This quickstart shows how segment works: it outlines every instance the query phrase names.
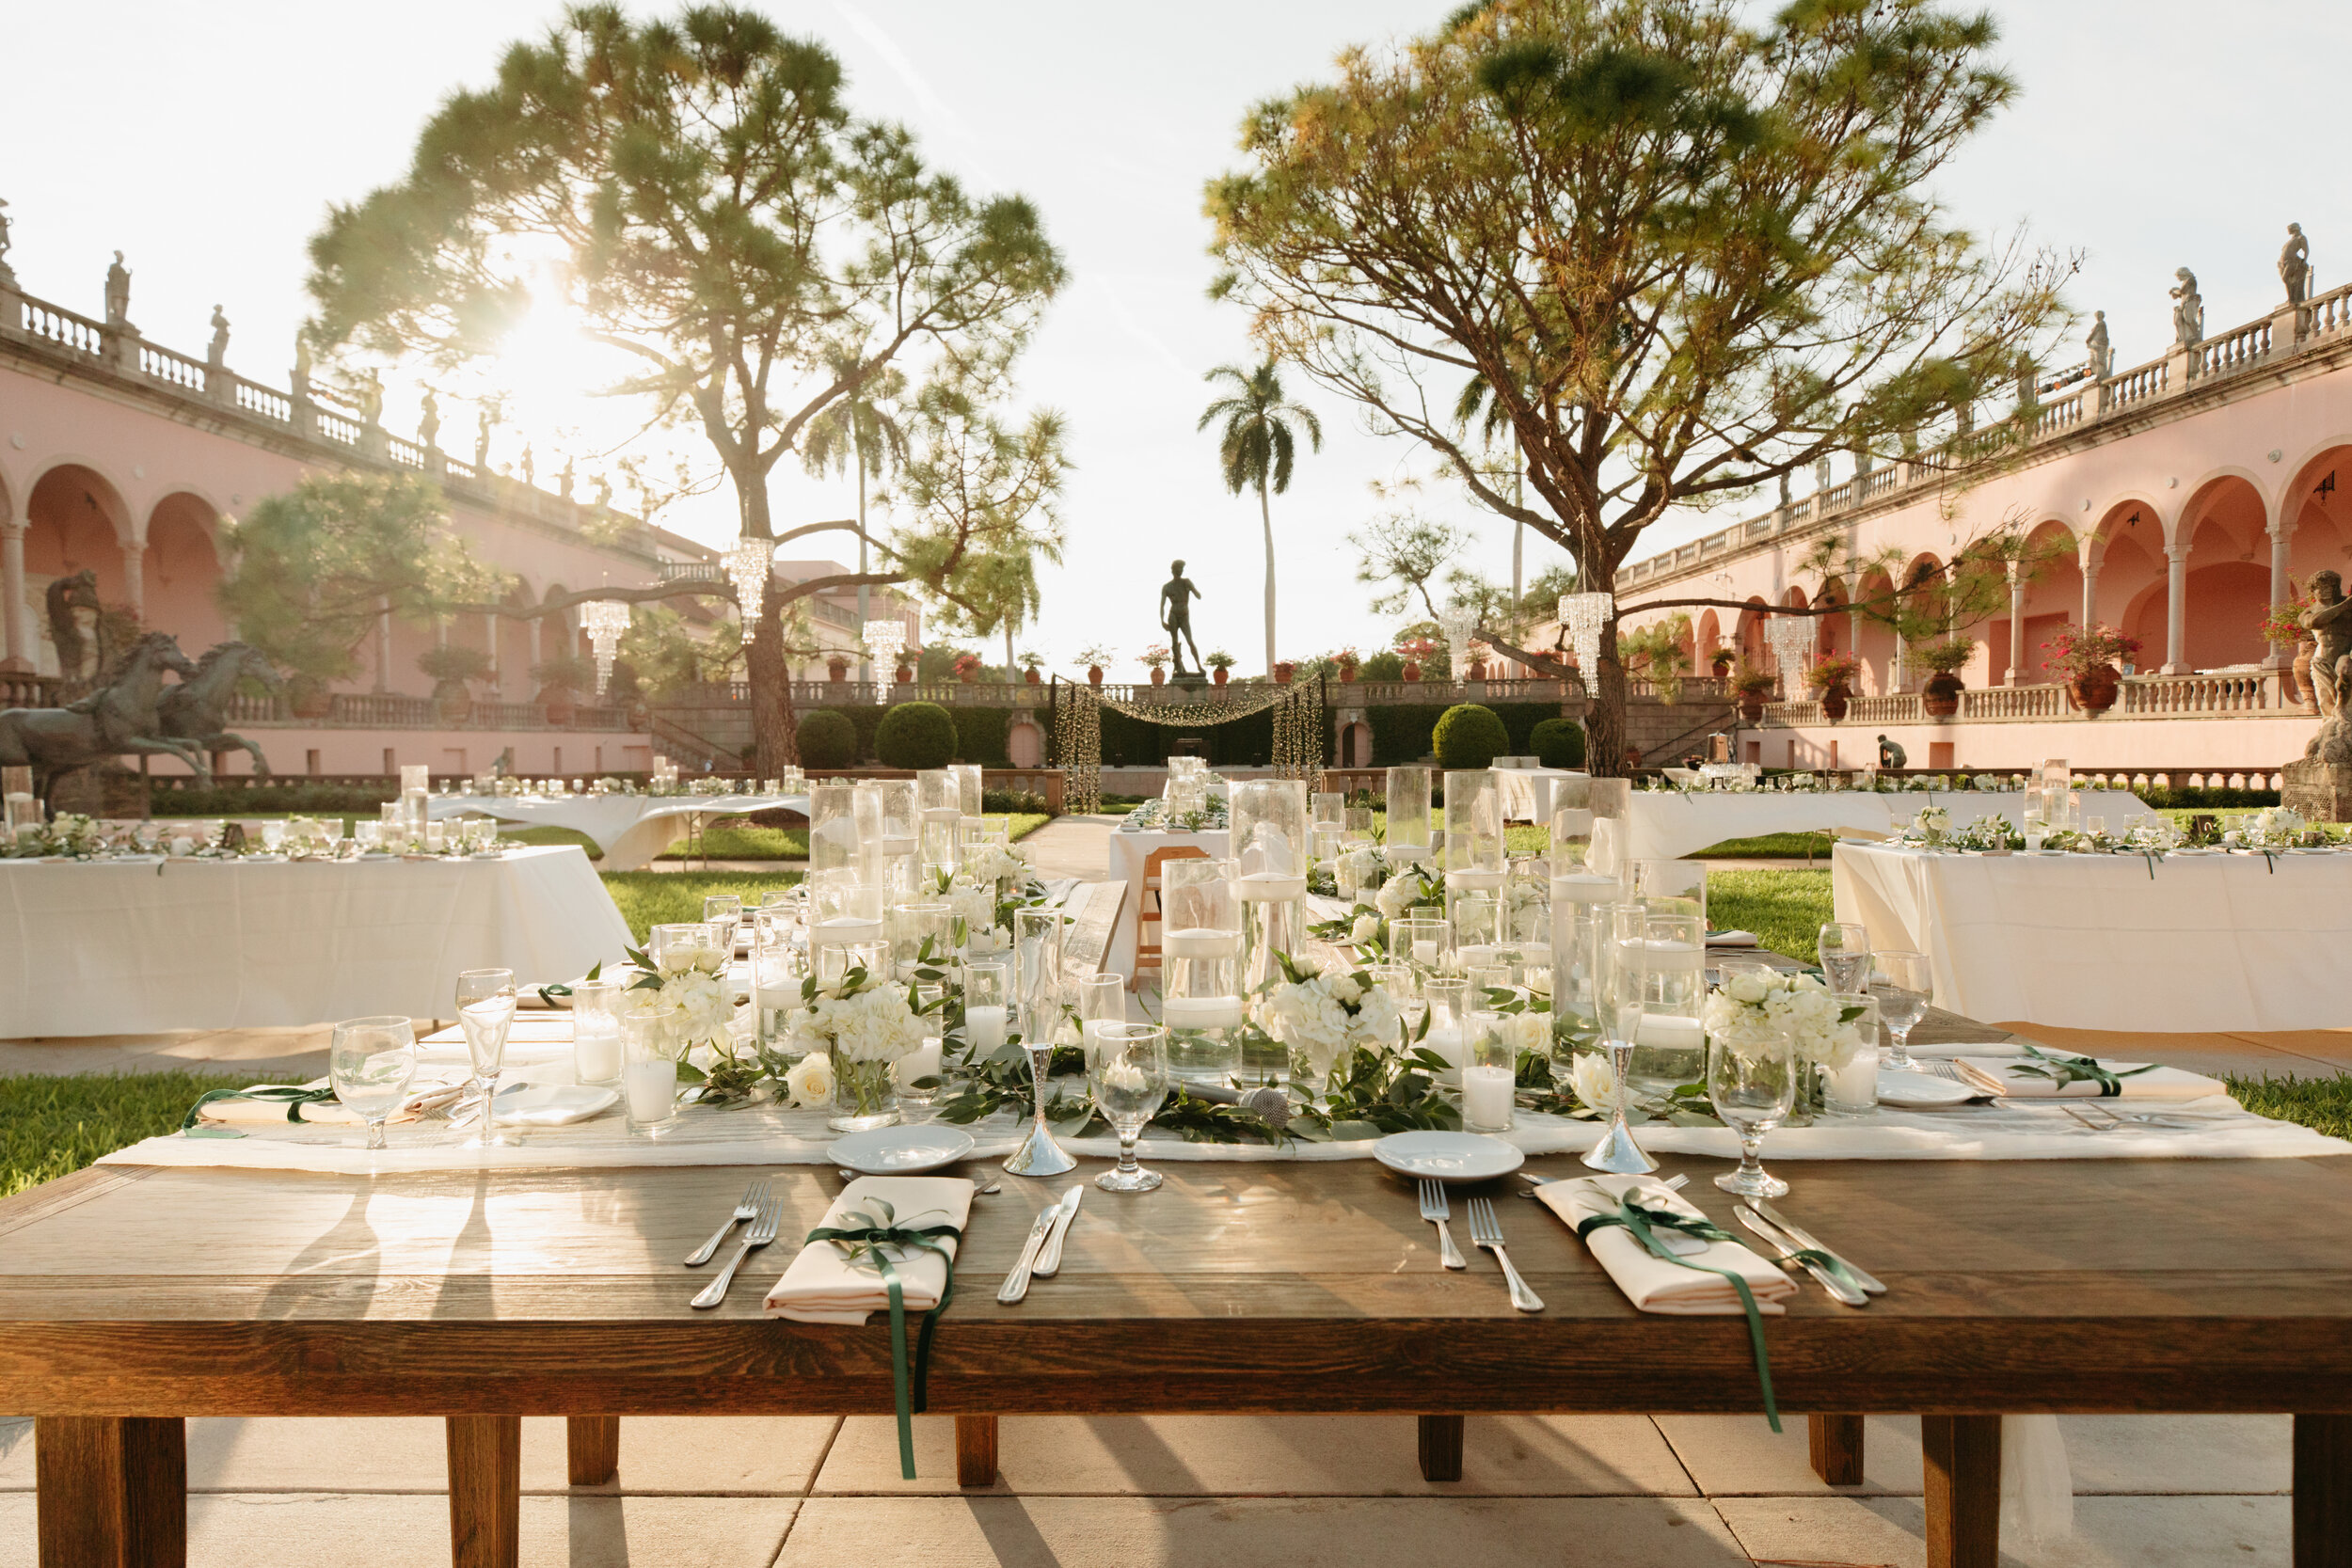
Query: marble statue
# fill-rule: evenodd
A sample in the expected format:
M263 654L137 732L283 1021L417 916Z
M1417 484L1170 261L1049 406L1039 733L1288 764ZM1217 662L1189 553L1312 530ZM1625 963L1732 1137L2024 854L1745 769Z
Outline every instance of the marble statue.
M1191 631L1189 600L1205 596L1184 576L1184 562L1181 559L1171 562L1171 578L1160 592L1159 623L1168 636L1175 677L1202 673L1200 656ZM1194 670L1187 671L1184 664L1184 654L1187 643L1191 648Z
M294 396L298 400L306 400L310 397L312 364L312 354L306 334L297 333L294 362L290 378Z
M519 469L521 480L524 485L535 488L535 460L532 447L527 442L522 452L519 464Z
M1791 476L1785 470L1778 478L1778 506L1785 511L1792 504L1791 488Z
M612 484L608 475L598 474L596 483L596 505L600 509L609 508L612 498Z
M1854 455L1854 471L1857 476L1866 476L1874 471L1876 464L1875 454L1866 446L1855 449Z
M2174 301L2173 317L2177 348L2191 348L2202 341L2203 308L2195 275L2186 267L2176 269L2177 285L2168 293Z
M2094 324L2087 339L2088 361L2090 377L2095 381L2102 381L2109 377L2112 368L2112 354L2108 330L2103 310L2094 311Z
M2316 572L2311 580L2312 606L2300 615L2301 624L2314 635L2315 646L2312 661L2312 676L2322 721L2341 718L2345 684L2352 674L2343 662L2352 655L2352 598L2344 594L2341 575L2330 569Z
M208 364L215 368L224 365L227 348L230 341L230 325L219 303L215 304L211 317L212 335L208 348Z
M2286 292L2287 303L2300 306L2308 299L2311 274L2308 242L2298 223L2289 223L2288 229L2289 237L2278 259L2277 267Z
M440 423L436 392L429 386L424 391L421 400L419 428L421 444L429 450L437 447Z
M113 261L107 270L104 289L105 319L107 326L119 328L128 325L128 307L131 273L123 265L123 252L116 249Z
M1817 459L1815 466L1815 483L1817 495L1824 493L1831 487L1833 471L1831 457L1825 453Z
M2014 358L2013 369L2017 404L2020 408L2034 407L2038 402L2038 390L2035 366L2030 356L2022 351Z
M573 458L567 454L565 463L559 476L560 498L567 501L573 499L575 485L575 464Z
M366 373L359 389L359 404L363 425L372 430L380 425L383 402L383 390L379 372L372 368Z
M5 257L13 245L10 236L10 222L6 215L6 210L8 204L5 199L0 199L0 275L5 275L8 270Z
M495 421L492 410L486 406L481 410L478 421L477 437L474 454L474 466L478 471L486 472L487 468L491 434Z

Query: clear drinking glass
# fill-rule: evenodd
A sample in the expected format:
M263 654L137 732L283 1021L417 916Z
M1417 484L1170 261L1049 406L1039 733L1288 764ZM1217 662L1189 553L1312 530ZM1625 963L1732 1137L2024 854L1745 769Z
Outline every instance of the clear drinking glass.
M1741 1039L1737 1046L1723 1037L1709 1041L1708 1081L1710 1099L1720 1117L1740 1138L1743 1154L1738 1170L1717 1176L1714 1184L1725 1191L1748 1196L1777 1197L1789 1192L1788 1183L1766 1172L1758 1160L1762 1136L1787 1117L1794 1102L1799 1067L1792 1042L1784 1031L1775 1031L1761 1040Z
M1461 1074L1461 1101L1464 1130L1474 1132L1500 1133L1512 1128L1517 1059L1501 1016L1474 1003L1467 1031L1468 1040Z
M574 1034L576 1079L582 1085L608 1085L619 1082L622 1063L619 1024L616 1008L627 989L619 982L600 979L577 981L572 987L571 1008Z
M1912 1069L1917 1065L1908 1053L1908 1034L1924 1016L1932 991L1931 972L1924 954L1899 951L1881 951L1872 955L1876 972L1868 990L1879 1003L1879 1016L1889 1039L1883 1065L1893 1069Z
M1440 1083L1450 1086L1458 1084L1460 1070L1468 1053L1473 1001L1472 986L1467 978L1449 976L1423 976L1420 989L1427 1012L1428 1028L1417 1044L1442 1058L1448 1066L1437 1076Z
M1109 1193L1142 1193L1160 1187L1163 1177L1136 1164L1135 1146L1143 1128L1166 1101L1171 1084L1166 1057L1166 1031L1157 1024L1117 1022L1089 1027L1086 1047L1089 1088L1098 1109L1114 1130L1120 1143L1118 1167L1096 1178L1095 1185Z
M389 1114L399 1106L416 1069L415 1042L411 1022L405 1017L381 1016L343 1021L332 1028L328 1076L339 1102L362 1117L367 1126L366 1148L374 1151L386 1148L385 1125Z
M455 997L460 1024L468 1046L476 1089L481 1098L481 1130L475 1148L511 1146L519 1140L496 1133L495 1095L506 1042L518 1001L514 972L501 968L463 971L456 979Z
M1650 860L1635 863L1634 892L1655 912L1696 915L1703 923L1706 917L1707 867L1703 862L1685 860L1669 861Z
M1653 908L1642 924L1645 947L1644 1008L1629 1069L1633 1089L1663 1101L1679 1085L1701 1081L1706 1069L1705 1037L1700 1020L1705 1001L1705 922L1695 914L1661 914Z
M1585 1165L1615 1174L1642 1174L1657 1168L1654 1161L1639 1148L1629 1123L1631 1061L1644 1021L1647 977L1647 909L1638 901L1610 906L1599 917L1594 992L1601 1037L1610 1052L1615 1089L1612 1118L1601 1141L1581 1158Z
M1431 810L1432 784L1431 770L1424 766L1390 767L1385 776L1386 846L1391 862L1422 862L1432 858Z
M677 1115L677 1047L673 1041L666 1010L647 993L639 992L625 998L617 1011L623 1057L622 1078L627 1122L630 1132L654 1137L675 1121Z
M1409 962L1419 974L1426 975L1437 971L1449 953L1451 926L1443 917L1422 915L1391 920L1390 952L1397 960Z
M1118 974L1099 973L1078 979L1074 985L1074 1002L1083 1036L1090 1039L1111 1025L1126 1022L1126 976Z
M1077 1162L1053 1139L1044 1113L1054 1038L1061 1019L1062 975L1062 915L1052 909L1024 909L1015 911L1013 987L1022 1032L1022 1041L1032 1069L1034 1119L1021 1146L1006 1163L1005 1169L1015 1175L1054 1175L1073 1169Z
M747 978L757 1040L764 1046L774 1048L783 1041L789 1015L803 1006L803 983L809 974L807 957L797 939L796 929L785 909L764 908L755 913Z
M1870 970L1870 951L1867 928L1855 923L1829 923L1819 927L1818 950L1825 982L1832 991L1851 993L1861 991Z

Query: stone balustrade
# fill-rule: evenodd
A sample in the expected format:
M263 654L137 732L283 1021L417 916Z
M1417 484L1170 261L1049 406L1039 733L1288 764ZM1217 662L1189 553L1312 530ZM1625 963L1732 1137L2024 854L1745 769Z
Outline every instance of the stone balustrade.
M2166 676L2159 674L2125 677L2111 716L2139 719L2202 719L2244 716L2309 719L2309 710L2288 699L2276 671ZM1946 720L1931 719L1917 691L1851 698L1843 724L1880 727L1931 723L2094 721L2100 717L2075 708L2062 684L1963 689L1957 715ZM1818 726L1828 722L1818 701L1767 703L1763 726L1788 728Z

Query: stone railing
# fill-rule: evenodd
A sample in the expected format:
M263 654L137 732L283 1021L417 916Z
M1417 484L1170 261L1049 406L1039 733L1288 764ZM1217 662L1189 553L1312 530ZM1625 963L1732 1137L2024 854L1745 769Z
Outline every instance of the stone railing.
M2118 701L2106 719L2205 719L2227 716L2309 718L2308 710L2288 699L2275 671L2209 674L2132 676L2122 680ZM1963 689L1958 713L1949 720L1931 719L1917 691L1851 698L1844 724L1880 727L1931 723L2090 721L2100 718L2074 707L2064 685L2041 684ZM1818 702L1766 704L1765 727L1804 727L1827 723Z
M319 718L296 717L283 697L232 697L224 713L228 725L293 728L439 730L455 727L445 721L434 698L389 693L332 693L328 713ZM635 730L625 708L583 704L575 706L570 723L551 723L544 704L475 701L463 727L480 730L564 730L627 733Z

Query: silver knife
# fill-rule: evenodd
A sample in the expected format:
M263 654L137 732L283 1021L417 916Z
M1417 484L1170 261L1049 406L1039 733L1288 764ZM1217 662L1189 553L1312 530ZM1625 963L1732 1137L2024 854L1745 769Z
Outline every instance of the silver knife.
M1047 1232L1061 1212L1057 1204L1050 1204L1039 1212L1029 1231L1015 1265L1006 1277L997 1293L997 1300L1004 1304L1014 1304L1024 1299L1027 1291L1036 1257Z
M1760 1215L1778 1227L1802 1247L1819 1251L1836 1259L1857 1284L1871 1294L1886 1294L1887 1287L1850 1259L1824 1245L1809 1232L1789 1221L1768 1202L1760 1198L1750 1198L1749 1203Z
M1797 1256L1797 1250L1765 1221L1742 1205L1735 1204L1733 1212L1742 1225L1766 1242L1783 1260L1798 1262L1824 1291L1836 1300L1851 1307L1865 1307L1869 1303L1867 1293L1846 1283L1820 1265Z
M1074 1186L1065 1194L1058 1207L1059 1212L1037 1256L1031 1272L1037 1276L1051 1277L1057 1273L1061 1261L1064 1239L1080 1206L1084 1186Z

